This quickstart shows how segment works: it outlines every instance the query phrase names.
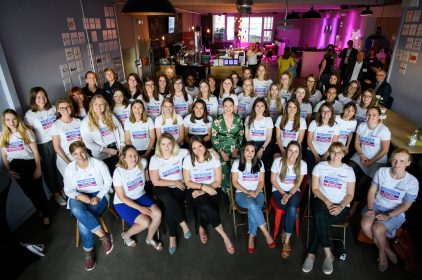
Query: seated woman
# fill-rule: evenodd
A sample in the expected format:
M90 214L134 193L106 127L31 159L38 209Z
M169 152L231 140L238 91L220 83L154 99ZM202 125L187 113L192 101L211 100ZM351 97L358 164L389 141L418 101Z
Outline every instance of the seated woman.
M253 80L251 79L245 79L243 82L243 90L238 96L238 115L244 119L251 113L252 109L252 105L256 98L254 93L253 84ZM277 93L278 95L278 90Z
M349 82L343 93L339 94L338 98L340 102L344 105L345 105L350 102L357 102L360 100L361 90L361 86L359 81L355 80Z
M284 220L284 228L282 232L282 242L283 246L282 251L282 258L286 259L289 257L291 249L290 240L295 224L297 214L296 210L301 201L300 186L304 177L307 173L307 165L301 158L302 155L300 142L295 141L291 141L287 146L283 157L275 159L271 168L272 197L280 208L286 211L286 214Z
M207 80L204 79L199 82L199 90L198 99L201 100L205 101L208 115L213 117L214 119L217 115L218 107L218 101L216 96L212 95L210 88L210 86Z
M238 97L236 94L235 95L233 82L230 77L224 79L221 83L220 92L218 98L218 115L220 115L224 113L224 100L227 98L231 98L233 101L234 105L233 109L235 114L239 113L238 112Z
M206 144L207 148L211 148L211 131L212 117L208 115L206 108L206 102L198 98L193 105L193 110L191 114L187 115L184 119L184 142L188 145L190 145L190 139L193 135L202 136Z
M161 211L151 198L146 194L144 189L146 181L145 171L147 164L146 159L140 159L134 146L128 145L123 148L116 170L113 175L113 183L116 194L114 198L114 203L117 213L131 226L126 232L122 232L121 236L125 244L130 247L136 246L136 242L130 237L139 233L148 228L148 233L146 239L146 244L151 246L158 251L162 251L162 244L153 239L155 233L156 233L161 221Z
M410 165L412 160L409 151L402 148L398 148L391 154L391 167L382 167L376 172L369 190L367 205L362 211L361 227L364 232L369 238L373 240L378 249L378 267L381 272L385 271L388 267L388 258L393 264L397 263L397 256L390 247L387 238L393 238L396 230L405 222L405 213L416 199L419 191L419 182L414 176L406 172L406 168Z
M93 270L95 266L96 262L95 254L93 249L94 245L93 233L101 239L105 253L108 254L113 250L113 242L112 235L104 231L99 223L97 218L103 214L108 204L108 193L112 183L112 179L106 165L100 160L88 156L85 144L81 141L76 141L70 145L69 150L75 160L68 164L65 170L64 181L64 190L67 197L69 198L68 205L73 216L77 219L79 232L85 253L85 267L87 271Z
M318 81L314 74L309 74L307 77L306 81L306 85L305 88L309 97L309 101L312 105L313 108L322 98L322 95L319 89L317 89Z
M174 108L177 114L181 115L183 118L189 114L192 110L193 99L191 95L187 93L183 80L184 79L180 76L176 76L174 80L173 88L170 97L174 104Z
M143 79L144 87L142 93L140 97L145 106L146 112L149 117L153 120L162 113L161 108L162 103L164 98L163 95L159 94L159 93L155 86L154 81L150 76L146 75Z
M292 83L291 74L288 72L283 72L280 76L280 89L279 94L282 99L286 102L290 99L294 90L293 87Z
M268 74L267 67L265 64L259 64L257 67L256 73L255 74L255 78L253 79L254 93L257 98L261 97L266 98L268 93L269 87L273 82L272 80L268 78Z
M167 133L171 134L176 141L179 146L183 143L183 134L184 132L183 119L180 115L175 112L173 100L169 98L165 98L162 103L161 110L162 114L156 117L154 123L157 138L159 138L162 133Z
M112 102L111 100L110 108L114 116L119 120L121 125L123 126L126 120L129 118L130 110L131 105L127 99L123 89L115 89L114 91L113 89Z
M344 144L349 154L350 149L350 145L352 141L353 136L357 126L357 121L355 120L356 110L356 106L354 102L350 102L345 104L343 108L343 112L341 115L337 115L335 120L340 130L338 141Z
M35 134L28 128L25 125L17 113L11 109L6 109L2 114L2 131L0 135L0 144L1 152L4 168L10 176L15 179L24 192L28 197L43 218L43 225L47 226L50 224L48 202L43 187L40 155L36 143Z
M270 116L271 117L273 122L275 123L278 117L282 115L284 111L284 107L285 103L283 98L279 95L279 91L278 86L276 83L272 83L269 88L269 94L268 94L266 99L269 110Z
M345 220L349 211L349 205L353 198L355 185L355 175L352 169L347 165L342 163L342 159L347 152L345 146L339 142L335 142L330 145L328 150L331 160L322 162L316 165L312 173L312 192L314 197L311 203L311 208L314 216L313 223L310 234L310 242L308 246L308 253L301 270L306 273L312 270L316 254L320 245L324 248L325 258L322 268L324 274L330 275L333 271L333 265L334 257L331 251L330 226Z
M165 218L169 231L169 252L172 256L176 251L176 246L177 226L180 225L182 227L185 239L188 239L192 236L186 221L184 206L185 190L185 185L182 180L182 162L184 157L188 154L188 150L179 148L176 141L170 133L164 133L159 136L156 146L155 154L151 159L149 166L149 172L151 181L154 187L153 190L159 201L161 201L165 209Z
M300 117L305 119L306 120L306 124L308 124L311 122L312 114L312 106L310 102L309 103L309 98L308 94L305 89L306 88L298 86L292 95L292 99L296 99L300 105Z
M206 244L208 240L206 229L210 223L223 239L226 249L229 254L234 254L235 250L229 238L223 228L219 214L219 205L222 192L220 187L222 175L220 161L207 150L205 140L201 137L193 136L191 140L190 149L190 155L187 155L183 163L183 178L186 185L189 188L188 193L189 198L191 198L194 205L199 210L199 232L201 243Z
M360 102L356 102L357 108L356 115L356 119L358 123L358 125L361 123L366 121L366 115L368 108L373 107L375 104L376 100L375 93L374 89L369 88L369 89L364 90L361 96Z
M275 243L267 229L266 222L262 210L264 203L264 192L263 194L265 171L264 166L261 160L258 160L256 152L256 148L253 142L246 142L243 147L240 153L240 158L234 162L231 170L232 178L232 183L236 190L235 198L236 202L240 207L248 209L248 231L249 235L248 246L248 253L253 254L255 250L254 240L259 227L264 235L269 248L275 248Z

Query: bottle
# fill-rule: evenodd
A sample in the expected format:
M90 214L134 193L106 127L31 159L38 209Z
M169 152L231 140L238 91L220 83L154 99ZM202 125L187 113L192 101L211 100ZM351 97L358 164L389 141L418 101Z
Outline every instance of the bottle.
M408 146L412 147L415 146L416 146L416 144L418 137L418 130L416 129L410 137L409 139Z

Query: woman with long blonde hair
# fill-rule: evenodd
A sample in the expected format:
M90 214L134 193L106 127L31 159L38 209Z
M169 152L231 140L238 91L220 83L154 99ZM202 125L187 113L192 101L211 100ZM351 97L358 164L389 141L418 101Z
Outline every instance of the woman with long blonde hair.
M155 118L155 125L156 135L158 139L162 133L168 133L172 135L179 145L183 142L184 128L183 122L183 118L178 114L177 115L174 108L174 104L171 98L166 98L162 101L161 110L162 114Z
M279 89L277 84L276 83L272 83L269 88L269 93L267 96L266 100L269 110L270 116L275 124L277 118L283 114L284 108L284 101L279 94Z
M254 102L256 98L254 91L253 84L253 80L251 79L245 79L243 82L243 92L240 93L237 98L238 98L238 115L244 119L251 113L252 109L252 105Z

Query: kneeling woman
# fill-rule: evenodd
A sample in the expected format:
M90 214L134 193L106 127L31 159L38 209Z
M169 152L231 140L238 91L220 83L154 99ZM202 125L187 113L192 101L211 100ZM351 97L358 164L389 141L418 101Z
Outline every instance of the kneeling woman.
M378 256L378 267L380 271L385 271L388 267L387 257L393 264L397 263L397 257L390 247L386 237L393 238L396 230L405 222L405 213L416 199L418 194L419 184L416 178L412 175L406 172L406 168L411 164L411 156L408 150L400 148L394 151L391 156L391 167L381 167L375 174L368 195L368 202L367 207L362 210L363 215L361 223L362 228L366 235L373 240L379 251Z
M240 207L248 209L248 229L249 235L248 248L248 252L252 254L255 250L254 240L257 233L257 229L260 228L264 235L269 248L275 248L275 242L267 230L266 223L262 210L264 202L264 192L263 194L265 172L263 163L257 157L256 148L253 142L247 142L241 151L239 160L234 161L231 171L232 177L232 183L236 190L235 200Z
M146 240L146 244L151 246L158 251L162 251L162 246L161 242L156 242L153 238L159 226L161 219L161 212L158 207L145 192L144 188L146 183L145 170L147 163L146 159L140 159L136 149L133 145L128 145L123 148L121 156L113 175L113 184L115 188L116 194L114 198L114 203L117 213L131 226L127 231L122 233L121 235L125 244L131 247L137 244L131 237L148 228L148 232Z
M221 196L221 183L222 173L220 160L216 158L207 150L205 140L199 136L193 136L191 140L190 153L184 160L183 165L183 172L185 184L189 189L188 194L193 200L193 204L198 208L200 217L200 224L199 231L201 242L206 245L208 239L206 231L206 227L210 223L222 237L225 243L226 249L229 254L234 254L235 250L230 240L224 230L219 215L219 204Z
M283 157L275 159L271 168L271 182L273 186L272 191L272 196L274 200L280 208L286 211L286 216L284 222L284 229L282 233L282 244L283 242L282 256L285 260L289 257L291 249L290 242L290 238L294 228L297 214L297 207L299 207L301 196L299 188L302 182L303 178L307 173L307 166L306 162L302 160L302 156L300 143L296 141L291 141L287 146Z
M342 158L346 155L347 151L345 146L339 142L333 142L328 149L330 160L321 162L314 167L312 174L312 190L314 197L311 205L314 216L313 223L315 224L311 228L310 236L311 236L308 248L308 254L302 267L302 271L306 273L311 272L319 244L324 248L325 258L322 268L323 272L327 275L333 273L333 265L334 257L331 251L330 226L331 225L344 221L349 212L350 203L353 199L355 186L355 175L352 168L342 162Z
M113 242L111 234L104 231L98 221L98 217L102 215L108 204L108 192L112 184L112 180L108 169L104 162L88 156L85 144L81 141L76 141L70 145L69 150L75 161L70 162L66 167L64 178L64 190L67 197L69 197L68 204L72 214L78 221L78 226L84 250L86 253L85 263L87 272L95 268L95 264L94 243L93 234L97 235L101 239L105 253L108 254L113 250Z
M186 222L184 207L185 191L185 186L182 180L182 163L183 159L189 152L185 149L180 149L172 135L168 133L162 133L159 137L156 145L155 154L151 159L149 167L150 178L154 187L154 193L163 204L165 211L165 217L169 230L169 235L170 239L169 246L169 253L173 255L176 251L176 244L177 226L180 225L183 230L185 239L191 238L191 233Z

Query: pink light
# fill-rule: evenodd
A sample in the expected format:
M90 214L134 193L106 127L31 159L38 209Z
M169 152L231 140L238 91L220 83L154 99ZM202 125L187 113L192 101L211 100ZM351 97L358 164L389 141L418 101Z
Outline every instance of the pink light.
M358 25L360 26L361 19L360 14L356 11L350 11L347 15L347 21L344 25L344 28L346 28L346 30L343 40L343 48L346 48L347 46L347 41L353 39L352 36L352 30L357 28L355 27Z
M318 42L318 48L324 48L325 46L324 47L325 39L325 35L324 30L327 22L327 18L326 17L324 18L323 19L320 31L320 36Z

